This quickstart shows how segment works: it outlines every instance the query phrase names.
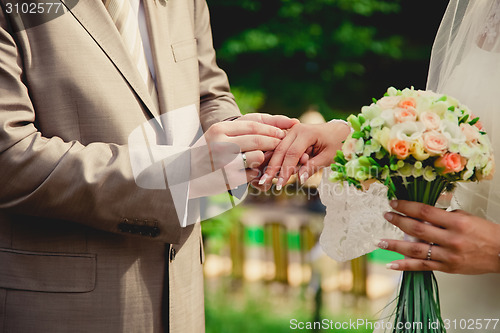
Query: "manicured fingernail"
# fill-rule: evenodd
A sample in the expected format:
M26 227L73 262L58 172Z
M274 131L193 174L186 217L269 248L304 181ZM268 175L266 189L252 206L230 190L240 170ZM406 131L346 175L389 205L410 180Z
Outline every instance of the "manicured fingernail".
M387 249L389 245L387 241L380 240L382 241L377 241L376 240L375 245L378 247L382 249Z
M276 136L281 139L285 137L286 135L286 134L283 130L279 129L277 129L276 132Z
M305 172L300 176L300 180L301 184L304 184L307 180L309 177L308 173L306 172Z
M258 183L259 185L263 185L267 180L268 178L269 180L269 176L268 174L264 174L260 179Z
M399 269L399 264L393 263L388 263L390 264L386 264L386 268L388 269L395 270Z
M284 182L284 179L280 177L278 180L277 185L276 183L276 188L279 192L281 190Z
M390 222L393 218L393 214L388 212L384 214L384 218L388 221Z
M398 205L397 200L391 200L389 203L392 208L396 209Z

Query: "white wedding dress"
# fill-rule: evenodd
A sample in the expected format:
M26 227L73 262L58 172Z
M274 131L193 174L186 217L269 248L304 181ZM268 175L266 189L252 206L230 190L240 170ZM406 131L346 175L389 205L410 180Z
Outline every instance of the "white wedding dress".
M500 0L450 0L447 10L444 16L433 46L427 89L448 94L455 97L468 106L473 113L481 118L482 123L492 142L495 152L500 152ZM390 209L384 188L381 184L376 183L364 194L328 181L329 171L325 171L320 188L320 197L327 210L320 242L324 251L335 260L342 261L353 259L376 249L375 242L382 238L400 239L404 234L383 219L382 214ZM485 323L484 319L500 319L500 274L490 274L466 276L436 272L440 292L442 317L451 321L452 325L448 332L472 332L472 330L460 329L460 320L477 319ZM460 184L456 190L452 202L452 209L460 208L498 223L500 222L500 175L498 170L494 180L471 184ZM473 330L477 332L500 332L500 321L495 328ZM452 326L454 319L457 327Z

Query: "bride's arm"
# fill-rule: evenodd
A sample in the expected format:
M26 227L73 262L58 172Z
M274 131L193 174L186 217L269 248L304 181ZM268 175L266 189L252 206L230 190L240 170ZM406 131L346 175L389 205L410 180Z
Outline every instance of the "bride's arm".
M388 264L388 268L396 270L419 271L437 270L449 273L466 274L500 273L500 225L460 210L451 212L419 203L399 200L390 202L393 208L404 215L393 213L386 213L385 217L387 221L398 227L406 233L428 243L401 241L382 239L378 247L401 253L408 258L396 261ZM432 224L421 223L421 221L427 221ZM431 241L434 245L430 246Z
M288 131L286 136L275 150L264 174L259 181L259 185L269 185L274 177L279 173L277 185L277 189L280 190L282 185L286 183L292 175L298 171L299 178L302 183L306 181L309 176L332 163L337 150L341 149L343 142L350 132L350 127L344 121L333 121L323 124L296 124ZM310 158L297 171L297 166L306 151Z

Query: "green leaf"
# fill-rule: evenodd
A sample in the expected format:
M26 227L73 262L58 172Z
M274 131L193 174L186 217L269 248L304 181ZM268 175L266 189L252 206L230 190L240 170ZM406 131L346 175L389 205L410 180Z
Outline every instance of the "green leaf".
M469 122L470 125L474 125L479 121L479 117L477 117L473 119Z
M348 162L347 161L344 156L343 152L341 150L337 150L336 157L335 155L334 161L339 164L344 165Z
M447 96L445 95L443 95L443 96L436 100L436 102L442 101L446 101L447 100Z
M371 157L368 157L368 159L372 165L374 165L380 168L381 168L380 164Z
M459 123L460 124L464 123L468 120L469 116L467 113L464 117L460 118Z
M364 136L364 133L360 131L357 131L352 134L352 138L357 139L358 139Z
M371 162L368 157L364 156L363 156L358 159L360 165L363 166L369 166L367 167L371 166Z
M351 125L352 128L356 131L360 131L361 127L360 120L354 115L350 115L347 119L347 120Z

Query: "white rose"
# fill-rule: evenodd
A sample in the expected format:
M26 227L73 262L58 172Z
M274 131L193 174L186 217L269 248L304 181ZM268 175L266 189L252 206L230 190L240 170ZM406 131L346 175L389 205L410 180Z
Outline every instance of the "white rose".
M472 146L467 143L463 143L459 145L458 153L462 156L468 159L472 158L474 155L478 154L477 146ZM450 151L451 151L451 147L450 146ZM457 151L452 151L452 152L456 152Z
M394 111L393 109L385 109L387 110L383 110L380 116L384 121L387 126L391 127L395 124Z
M390 96L396 96L398 94L398 90L397 89L393 87L389 87L387 91L387 94Z
M384 96L384 97L378 100L376 104L378 106L383 110L392 109L396 107L401 99L401 97L399 96Z
M376 117L370 121L370 125L372 128L379 127L383 126L385 122L385 120L381 117Z
M363 112L362 113L367 120L371 120L378 117L379 116L381 112L381 108L376 104L373 103L369 106L363 106L361 110Z
M467 180L472 177L473 173L474 174L473 170L466 169L466 170L467 171L463 172L462 177L463 180Z
M443 115L443 119L450 122L454 123L458 125L458 119L457 115L453 112L449 110L446 110Z
M402 90L402 96L407 97L417 97L419 94L419 92L413 89L413 87L409 88L406 88Z
M463 144L466 140L466 138L464 134L458 125L459 124L452 121L447 120L443 120L441 123L440 131L446 136L450 143L459 144Z
M415 141L422 137L425 130L425 125L420 122L405 122L393 126L391 129L391 138L396 138L400 140L411 141Z
M445 113L448 109L448 106L446 102L442 101L439 101L432 104L430 109L434 112L438 114L440 117L444 117Z

